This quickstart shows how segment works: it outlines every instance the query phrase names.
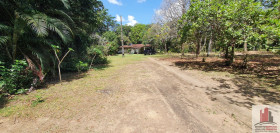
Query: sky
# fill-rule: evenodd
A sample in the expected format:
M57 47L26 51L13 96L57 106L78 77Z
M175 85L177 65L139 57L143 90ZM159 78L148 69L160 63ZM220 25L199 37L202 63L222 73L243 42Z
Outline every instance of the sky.
M134 26L136 23L147 24L151 24L152 22L155 11L160 8L160 7L162 0L101 0L103 3L106 9L108 9L109 14L115 17L118 22L120 22L120 16L122 16L123 20L123 24Z

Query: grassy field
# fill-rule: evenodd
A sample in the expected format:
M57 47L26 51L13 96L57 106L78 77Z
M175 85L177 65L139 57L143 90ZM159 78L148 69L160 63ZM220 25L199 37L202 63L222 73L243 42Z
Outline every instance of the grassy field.
M110 63L105 66L99 66L93 67L93 69L85 73L81 73L63 74L63 83L55 83L49 84L45 87L37 90L27 95L18 95L13 97L6 101L2 101L2 106L3 105L0 109L0 116L5 117L22 117L35 118L41 116L48 115L52 115L52 117L60 117L62 113L66 110L70 109L74 106L78 106L85 96L93 95L98 90L103 89L108 82L108 77L112 76L116 76L115 72L122 68L126 65L131 64L135 62L143 60L150 56L138 55L127 55L123 58L120 54L116 56L109 56L108 59ZM75 114L75 111L68 110L73 114ZM70 115L66 115L71 118L71 113ZM155 56L160 58L160 55Z

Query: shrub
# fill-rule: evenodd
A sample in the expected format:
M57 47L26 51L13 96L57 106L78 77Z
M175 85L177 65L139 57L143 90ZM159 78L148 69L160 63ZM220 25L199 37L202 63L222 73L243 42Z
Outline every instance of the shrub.
M64 72L77 72L78 70L76 66L77 62L78 63L80 62L76 59L71 59L73 60L65 60L61 65L61 71Z
M94 66L95 65L108 64L108 61L106 56L97 55L93 62Z
M32 72L26 69L27 65L26 61L22 60L16 60L11 66L10 68L5 66L6 65L2 62L0 62L0 84L1 92L0 92L2 95L11 94L21 94L26 92L31 85L33 79L33 75Z
M76 67L78 71L78 72L83 71L87 71L89 68L88 63L85 63L81 61L79 61L76 65Z

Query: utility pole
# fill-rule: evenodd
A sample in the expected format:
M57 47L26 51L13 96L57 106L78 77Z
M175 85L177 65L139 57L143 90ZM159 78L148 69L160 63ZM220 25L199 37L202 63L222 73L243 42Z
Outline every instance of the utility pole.
M124 50L123 39L123 35L122 22L122 16L120 16L121 20L121 36L122 50L122 57L124 57Z

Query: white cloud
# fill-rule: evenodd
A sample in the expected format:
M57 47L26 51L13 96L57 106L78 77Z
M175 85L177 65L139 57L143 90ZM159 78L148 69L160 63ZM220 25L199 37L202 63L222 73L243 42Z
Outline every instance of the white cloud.
M127 20L123 17L122 16L122 20L123 24L130 25L128 26L133 26L137 23L138 23L135 19L135 17L130 15L128 15ZM115 20L118 22L122 21L121 20L121 16L117 14Z
M128 15L128 21L127 25L132 26L133 26L138 22L136 21L134 16Z
M114 19L118 22L121 22L121 16L117 14L116 17L116 19ZM122 20L124 23L125 20L122 16Z
M146 0L137 0L138 3L142 3L147 1Z
M108 0L109 3L121 6L122 4L122 3L116 0Z

